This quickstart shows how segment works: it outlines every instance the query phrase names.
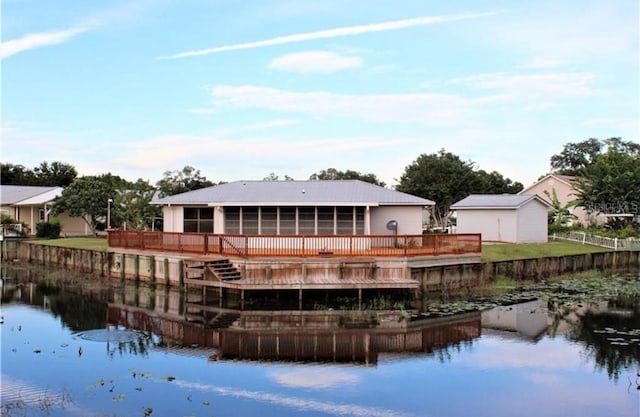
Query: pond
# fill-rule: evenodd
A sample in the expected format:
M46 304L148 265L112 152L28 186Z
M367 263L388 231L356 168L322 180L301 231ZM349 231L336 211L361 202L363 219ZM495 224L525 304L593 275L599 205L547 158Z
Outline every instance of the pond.
M1 408L3 416L380 416L639 416L640 402L640 277L637 273L609 277L601 276L534 286L504 298L448 303L434 302L421 312L312 310L308 311L245 311L188 304L179 290L73 276L60 271L18 266L2 270L1 349Z

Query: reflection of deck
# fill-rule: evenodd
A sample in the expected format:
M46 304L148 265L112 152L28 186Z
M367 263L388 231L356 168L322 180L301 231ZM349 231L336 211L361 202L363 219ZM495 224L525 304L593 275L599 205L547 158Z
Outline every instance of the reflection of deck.
M371 364L377 362L378 353L423 353L480 337L480 313L472 313L450 318L413 321L402 319L399 312L366 312L308 311L298 312L280 311L251 312L221 309L218 315L236 315L226 328L212 328L187 321L184 317L166 314L120 304L109 304L107 320L111 323L158 334L169 344L217 348L219 358L229 358L254 360L354 362Z

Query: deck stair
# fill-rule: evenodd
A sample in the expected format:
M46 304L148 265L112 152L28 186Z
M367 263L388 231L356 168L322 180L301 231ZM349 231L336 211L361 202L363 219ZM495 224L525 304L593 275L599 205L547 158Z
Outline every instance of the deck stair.
M193 260L185 261L184 265L185 271L185 279L205 280L210 277L214 280L222 281L237 280L242 278L240 271L227 259L218 259L220 260L208 261Z
M206 267L212 272L214 276L223 281L232 280L237 280L242 278L240 271L227 259L219 259L221 260L210 261L206 262Z

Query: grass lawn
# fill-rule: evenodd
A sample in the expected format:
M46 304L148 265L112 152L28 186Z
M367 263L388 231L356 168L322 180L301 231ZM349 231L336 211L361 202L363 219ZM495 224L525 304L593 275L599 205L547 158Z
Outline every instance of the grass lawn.
M102 251L107 251L108 247L108 242L106 238L84 237L71 237L70 238L44 239L32 240L30 243L71 248L80 249L84 249Z
M562 241L549 241L551 242L538 244L482 244L482 261L496 261L516 259L533 258L549 256L557 256L609 251L610 249L598 247L590 245L584 245L576 242Z

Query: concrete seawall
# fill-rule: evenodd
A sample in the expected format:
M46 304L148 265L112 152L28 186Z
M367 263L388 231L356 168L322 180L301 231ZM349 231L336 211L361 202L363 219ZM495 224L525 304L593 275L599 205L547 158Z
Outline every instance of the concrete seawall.
M499 275L515 279L544 279L561 275L591 270L640 270L640 251L612 251L607 252L488 262L469 262L463 260L458 264L412 266L398 272L419 282L419 289L424 293L463 288L470 288L488 283ZM182 286L184 278L184 262L190 257L177 254L160 254L138 253L112 251L108 252L83 249L75 249L35 244L21 240L7 240L2 243L2 261L17 260L35 264L50 266L101 276L162 284L172 286ZM270 261L263 261L263 266L244 273L259 274L263 271L266 279L278 269L286 266L274 263L274 267L268 265ZM360 265L354 264L349 267L348 274L370 274L376 272L370 261ZM316 266L322 259L315 258L296 262L287 266L293 274L301 270L301 265L306 262ZM345 273L345 267L343 263L328 259L325 268L334 268L336 274ZM239 260L240 270L247 265L247 260Z

